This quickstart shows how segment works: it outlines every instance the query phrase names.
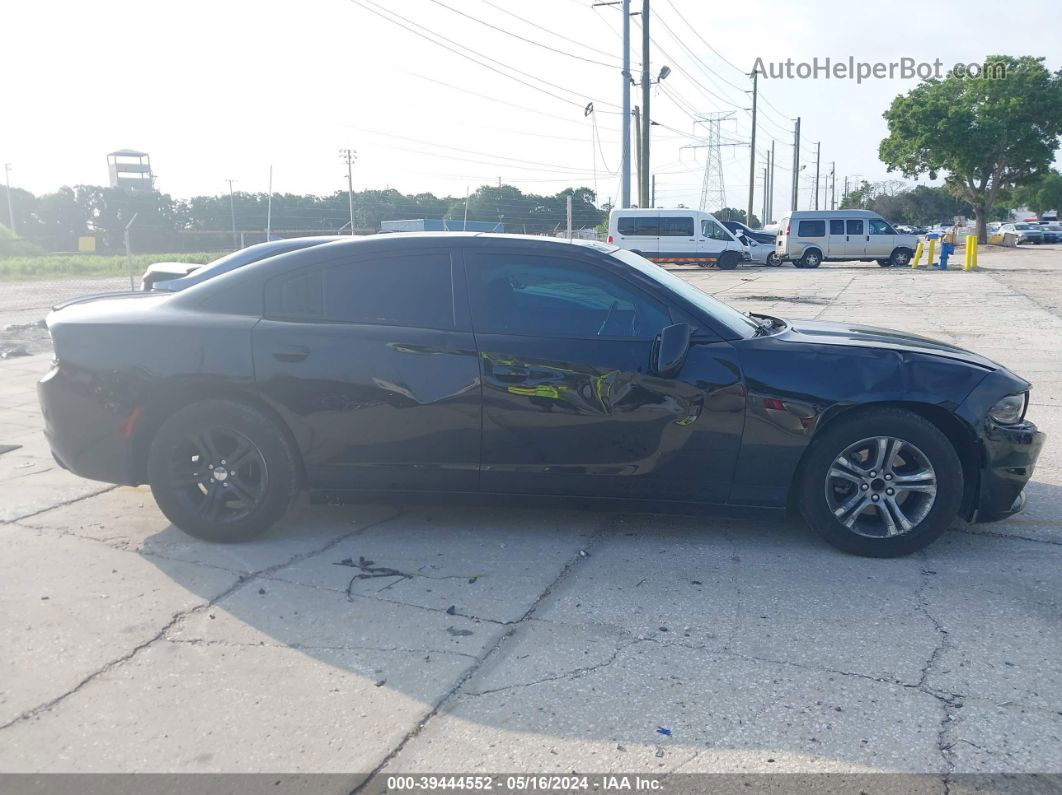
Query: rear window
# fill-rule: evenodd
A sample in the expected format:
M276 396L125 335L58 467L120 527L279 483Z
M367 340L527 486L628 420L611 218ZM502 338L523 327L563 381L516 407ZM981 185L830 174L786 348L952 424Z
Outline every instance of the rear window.
M660 233L659 218L655 216L650 217L636 216L619 217L617 224L617 230L620 235L627 236L658 236Z
M798 227L797 235L801 237L821 237L825 236L825 220L804 220L799 222Z
M840 219L830 220L830 235L845 235L845 221Z

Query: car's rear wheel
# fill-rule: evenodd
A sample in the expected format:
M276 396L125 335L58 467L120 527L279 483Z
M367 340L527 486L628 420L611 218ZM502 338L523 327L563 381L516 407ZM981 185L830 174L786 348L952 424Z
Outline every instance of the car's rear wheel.
M766 262L767 267L778 267L782 265L782 261L778 255L774 252L770 252L767 257Z
M740 260L740 256L737 252L729 251L725 251L720 256L717 262L718 267L722 269L729 270L737 268Z
M229 400L205 400L185 407L168 418L159 429L151 445L148 463L148 477L152 492L163 514L179 529L204 540L222 542L245 540L263 532L283 516L298 491L300 480L297 454L288 438L272 419L251 406Z
M860 412L829 425L809 450L801 480L801 508L810 525L831 544L847 552L872 557L893 557L909 554L928 545L944 532L957 515L963 492L962 465L952 443L938 428L920 416L901 409L883 408Z
M822 254L816 249L808 249L797 263L798 267L805 268L818 268L822 261Z

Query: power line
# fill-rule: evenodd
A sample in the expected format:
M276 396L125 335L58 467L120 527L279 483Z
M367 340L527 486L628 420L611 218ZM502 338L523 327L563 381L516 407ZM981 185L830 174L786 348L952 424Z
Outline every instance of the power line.
M429 0L434 4L475 22L519 40L562 55L588 63L616 69L615 64L608 63L583 57L579 55L561 50L522 36L513 32L478 18L445 4L439 0Z
M612 53L592 47L584 42L571 38L524 18L505 8L489 0L481 0L486 4L512 17L525 24L533 27L570 43L578 45L593 52L603 55L607 57L614 58Z
M556 94L483 62L467 52L475 53L478 57L543 84L579 96L585 96L578 92L545 80L537 76L511 66L436 32L424 33L413 28L428 29L391 10L381 10L378 6L366 4L372 0L348 0L353 4L432 43L493 72L567 104L582 108L585 103L573 100ZM600 100L589 98L600 104L612 107L619 106ZM450 46L436 40L433 36L455 46Z

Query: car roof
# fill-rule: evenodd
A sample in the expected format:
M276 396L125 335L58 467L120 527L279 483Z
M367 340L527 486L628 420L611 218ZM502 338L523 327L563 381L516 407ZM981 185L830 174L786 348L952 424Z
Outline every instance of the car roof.
M816 210L794 211L787 216L796 219L819 218L838 218L861 217L880 218L880 214L874 211L858 209L850 209L846 210Z

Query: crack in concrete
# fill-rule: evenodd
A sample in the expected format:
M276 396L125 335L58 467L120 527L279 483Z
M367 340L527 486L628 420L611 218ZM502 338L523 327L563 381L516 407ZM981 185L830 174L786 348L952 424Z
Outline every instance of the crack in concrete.
M171 638L163 638L168 643L196 646L227 647L244 649L253 648L290 649L301 651L359 651L389 653L431 654L462 657L477 660L477 655L464 652L430 648L380 647L357 645L325 645L292 643L244 642L198 638Z
M26 519L100 495L119 488L117 485L111 485L81 496L75 497L68 500L59 502L42 509L41 509L7 519L0 519L0 524L10 524L22 521Z
M166 638L167 634L184 619L208 609L261 577L326 552L338 544L373 527L391 521L403 514L397 509L392 515L371 522L334 538L319 548L294 555L285 561L252 573L238 576L236 582L216 596L199 604L175 613L154 636L138 644L124 654L109 661L84 677L73 687L44 703L23 712L0 726L1 731L48 711L72 696L103 675L129 661L157 642Z
M479 691L465 691L461 697L478 697L518 689L528 688L542 684L568 679L576 679L585 674L611 666L623 651L633 646L647 641L649 639L635 639L616 648L611 654L608 659L603 662L577 668L563 673L547 676L534 681L517 683Z
M610 527L619 520L613 518L604 522L586 541L586 546L568 560L557 575L537 596L518 620L508 624L508 628L458 679L453 686L438 698L428 711L398 742L367 775L363 782L352 790L350 795L356 795L364 790L402 751L428 724L461 689L506 643L516 632L521 624L531 619L534 613L561 583L565 581L581 560L590 558L586 550L593 549Z
M1058 546L1062 546L1062 540L1044 539L1030 537L988 530L976 530L969 528L953 528L949 531L952 532L969 535L993 537Z
M949 741L949 733L953 730L957 717L957 711L963 707L962 699L955 694L935 689L929 686L928 682L933 670L945 652L952 646L948 631L941 620L931 612L926 592L930 586L932 573L923 566L922 571L922 579L915 593L916 609L926 617L937 633L939 641L930 654L922 668L919 681L916 686L918 690L938 700L942 710L942 717L938 729L936 743L938 752L945 766L943 783L946 794L950 789L949 777L954 771L955 763L953 751L954 741ZM927 553L923 550L920 555L923 561L928 561Z

